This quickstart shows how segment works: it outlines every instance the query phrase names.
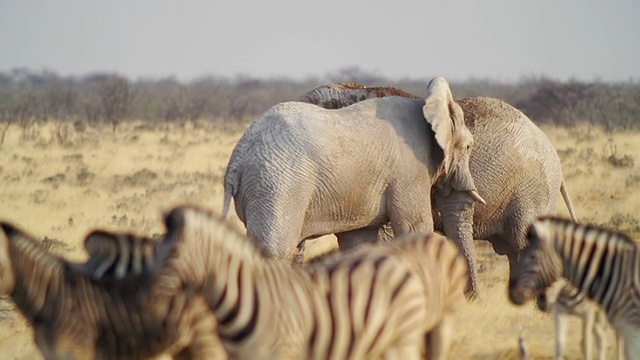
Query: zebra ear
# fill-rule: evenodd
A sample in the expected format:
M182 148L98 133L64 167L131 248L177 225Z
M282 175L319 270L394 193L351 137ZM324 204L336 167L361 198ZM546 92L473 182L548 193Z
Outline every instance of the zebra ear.
M165 241L175 241L174 237L177 236L179 237L184 230L185 222L185 218L187 209L184 207L177 207L164 214L164 218L165 226L167 230L166 232Z
M8 294L14 291L16 283L16 277L13 268L12 258L10 248L11 247L10 243L16 241L16 237L27 239L34 242L32 238L22 232L12 225L2 222L4 223L0 223L0 283L0 292L3 294Z

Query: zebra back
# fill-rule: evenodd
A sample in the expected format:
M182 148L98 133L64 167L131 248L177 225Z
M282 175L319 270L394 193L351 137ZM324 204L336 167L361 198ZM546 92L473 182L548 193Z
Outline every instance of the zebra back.
M428 234L418 233L409 234L387 243L385 245L397 250L404 259L408 260L410 264L419 275L425 287L427 297L433 297L433 291L441 291L442 307L445 312L452 312L460 308L466 301L464 293L468 283L468 263L460 252L458 246L446 237L434 232Z
M103 231L94 231L86 237L84 244L85 248L89 255L87 262L82 266L85 272L91 277L96 280L106 280L123 279L130 276L136 276L151 271L156 261L156 247L158 243L152 239L140 237L130 234L120 234Z
M356 257L361 257L368 252L379 251L400 256L419 276L430 296L433 295L433 290L440 286L443 297L447 298L446 305L456 310L462 302L466 303L464 292L468 282L468 264L455 244L447 238L437 233L432 233L413 233L405 235L391 241L378 244L363 244L356 248L345 251L335 249L310 259L305 265L306 270L313 273L341 263L350 252L356 253Z

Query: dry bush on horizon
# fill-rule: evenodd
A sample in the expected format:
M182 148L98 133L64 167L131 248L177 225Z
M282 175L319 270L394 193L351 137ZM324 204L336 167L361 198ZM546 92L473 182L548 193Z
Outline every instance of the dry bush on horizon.
M160 211L182 203L195 203L220 212L222 207L222 179L229 156L244 128L234 123L226 125L222 122L189 122L181 125L132 121L120 123L116 132L108 127L84 126L81 132L70 128L68 133L61 133L54 122L33 125L30 138L21 137L20 128L9 128L0 149L0 219L12 221L42 239L46 238L55 251L70 259L83 260L82 239L91 229L98 228L152 235L164 232ZM630 166L614 166L609 157L640 159L640 132L607 133L590 125L567 128L545 125L543 129L549 136L559 152L568 188L581 221L617 227L636 236L640 234L640 204L633 200L640 191L640 171L635 163ZM478 241L476 245L479 260L482 296L465 307L458 315L450 359L518 359L518 337L523 334L533 359L551 359L553 354L553 325L550 316L538 312L532 304L522 307L511 306L506 297L507 259L496 255L486 242ZM0 300L0 351L4 358L28 359L41 358L32 340L32 332L6 296ZM572 320L570 327L568 354L571 359L580 358L578 323ZM310 242L308 256L335 248L335 237L329 236ZM558 206L560 216L569 216L561 200ZM239 230L244 228L233 214L232 222ZM614 346L613 336L609 337L609 345ZM609 146L612 141L615 145L615 153ZM60 133L64 136L64 142L58 139Z

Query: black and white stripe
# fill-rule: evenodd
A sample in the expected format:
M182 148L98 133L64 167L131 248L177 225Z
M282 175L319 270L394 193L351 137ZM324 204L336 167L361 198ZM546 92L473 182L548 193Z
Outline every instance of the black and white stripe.
M523 258L512 275L509 287L509 297L514 304L522 304L543 291L559 278L564 276L579 292L601 305L617 334L624 342L625 354L628 359L640 359L640 279L639 246L625 234L592 226L578 224L572 221L549 217L542 217L531 225L527 236L531 243L523 254Z
M169 249L168 266L162 274L171 282L178 275L182 282L203 291L219 322L218 330L223 344L232 358L243 359L272 358L305 359L390 358L419 359L427 331L433 336L432 352L445 355L451 327L447 317L465 301L463 292L466 285L466 264L455 245L436 235L414 234L389 246L369 247L346 253L339 253L306 269L267 260L251 241L239 235L219 219L208 212L194 207L182 207L173 210L166 217L168 232L162 248Z
M608 325L606 315L600 305L589 299L576 288L564 279L560 279L546 291L538 297L537 303L539 310L553 313L556 336L556 349L555 358L559 360L564 358L566 346L567 330L567 317L571 315L580 318L582 323L582 354L584 359L592 359L592 345L595 339L597 359L602 360L606 358L607 343L606 332Z
M126 269L137 269L137 265L130 267L121 264L138 262L126 242L136 243L135 237L102 232L90 240L89 252L96 250L98 245L108 248L108 243L119 244L115 251L93 252L94 257L85 264L72 263L51 254L32 237L9 223L0 223L0 292L11 296L17 307L34 329L36 344L46 359L145 359L166 354L195 359L209 359L221 353L215 330L215 319L203 297L186 292L167 284L156 284L152 282L153 272L136 274L128 273ZM113 267L101 268L98 259L109 254L106 258ZM155 262L162 263L164 259L156 257Z
M119 234L102 231L94 231L85 238L84 245L89 257L86 263L82 265L85 271L94 279L123 279L127 277L140 275L148 273L153 270L153 266L155 262L157 241L128 234Z

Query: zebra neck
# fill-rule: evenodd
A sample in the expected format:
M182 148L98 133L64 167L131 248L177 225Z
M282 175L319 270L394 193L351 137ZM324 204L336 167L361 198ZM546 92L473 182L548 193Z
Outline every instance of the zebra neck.
M66 284L66 268L62 259L53 256L37 244L27 239L18 239L11 242L11 252L12 266L15 276L15 286L11 295L18 308L30 322L47 319L59 315L64 297L62 293Z
M556 250L560 256L563 267L563 277L573 284L580 293L599 303L608 311L613 301L618 298L617 293L625 287L624 281L628 278L625 274L628 270L635 267L634 249L614 238L606 237L602 234L596 234L590 239L573 236L568 236L555 243Z

